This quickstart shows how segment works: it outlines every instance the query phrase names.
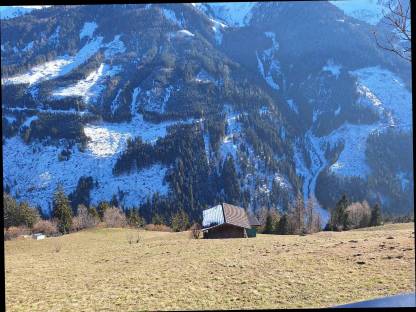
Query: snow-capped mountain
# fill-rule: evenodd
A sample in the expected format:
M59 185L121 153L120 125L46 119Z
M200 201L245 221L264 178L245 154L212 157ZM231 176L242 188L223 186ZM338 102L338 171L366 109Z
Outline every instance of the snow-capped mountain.
M44 6L0 6L0 19L9 19L29 13L34 10L37 10L49 7L51 7L47 5L42 5Z
M347 4L329 2L227 3L66 6L38 10L1 22L3 153L4 187L20 200L26 200L48 212L54 190L59 182L75 202L96 205L101 201L114 201L125 208L142 207L145 218L156 212L167 216L175 209L184 208L192 218L198 218L202 209L222 200L236 203L254 210L264 207L288 208L299 193L305 201L315 195L324 221L328 216L328 211L344 192L353 200L381 201L385 210L394 214L409 212L413 203L408 195L413 192L413 169L411 159L411 101L410 66L404 61L378 48L372 38L373 18L357 24L358 17Z
M363 21L369 24L373 25L377 25L383 17L386 11L386 1L382 0L339 0L337 1L329 1L334 5L341 9L346 15L353 17L358 20Z

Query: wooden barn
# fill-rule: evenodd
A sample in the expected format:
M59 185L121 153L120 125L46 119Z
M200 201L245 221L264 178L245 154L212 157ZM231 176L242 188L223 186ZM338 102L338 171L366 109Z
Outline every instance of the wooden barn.
M202 230L204 238L237 238L256 237L256 229L260 224L256 217L247 213L243 208L225 203L221 204L203 211L203 215Z

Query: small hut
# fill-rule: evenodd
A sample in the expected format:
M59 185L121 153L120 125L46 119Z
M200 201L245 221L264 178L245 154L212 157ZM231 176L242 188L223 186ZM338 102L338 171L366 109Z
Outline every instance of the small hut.
M256 237L256 227L260 225L255 216L249 215L243 208L225 203L223 203L203 211L203 215L202 230L204 238L235 238Z
M261 225L257 218L253 215L252 214L248 214L249 224L250 222L251 229L246 230L247 232L248 237L256 237L257 230Z

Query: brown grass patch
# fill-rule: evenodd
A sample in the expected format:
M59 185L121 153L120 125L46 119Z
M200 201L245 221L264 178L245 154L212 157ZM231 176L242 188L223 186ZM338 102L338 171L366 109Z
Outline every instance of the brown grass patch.
M189 239L189 232L176 233L141 231L141 244L130 244L126 239L129 229L93 229L40 241L30 240L5 241L6 281L6 311L93 311L219 309L285 308L304 307L325 307L415 290L413 223L408 223L348 232L325 232L304 236L259 235L252 239L200 240ZM62 248L58 253L54 247L60 244ZM387 239L390 235L395 239Z

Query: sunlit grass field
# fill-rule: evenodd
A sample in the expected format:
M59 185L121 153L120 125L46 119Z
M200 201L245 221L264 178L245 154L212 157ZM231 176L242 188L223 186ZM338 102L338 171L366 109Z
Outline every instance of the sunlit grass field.
M323 232L306 236L293 236L261 235L248 239L200 240L190 239L188 232L175 233L140 231L140 242L136 243L138 230L126 229L95 229L39 241L24 239L5 242L6 311L115 311L211 309L239 309L305 307L326 307L406 292L415 291L414 223L385 225L381 227L343 232Z

